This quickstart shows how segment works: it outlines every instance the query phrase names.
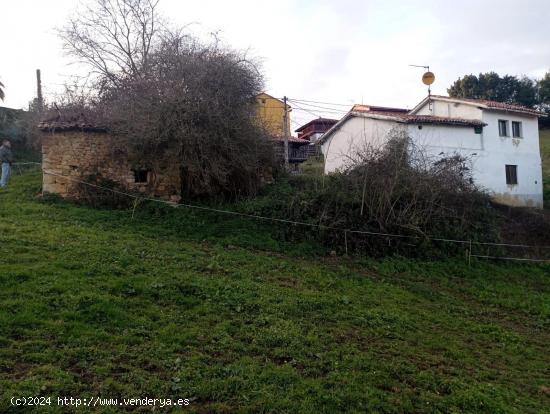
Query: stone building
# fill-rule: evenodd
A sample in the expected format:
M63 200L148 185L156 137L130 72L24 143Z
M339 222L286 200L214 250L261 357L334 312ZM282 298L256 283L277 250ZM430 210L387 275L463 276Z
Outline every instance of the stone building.
M38 126L42 133L42 150L43 192L58 194L65 198L78 199L83 184L80 182L97 182L104 180L115 183L119 189L176 202L181 199L181 181L177 163L163 160L163 165L155 166L146 166L133 162L128 152L129 145L122 139L109 134L106 128L90 123L82 117L67 119L57 118L41 122Z

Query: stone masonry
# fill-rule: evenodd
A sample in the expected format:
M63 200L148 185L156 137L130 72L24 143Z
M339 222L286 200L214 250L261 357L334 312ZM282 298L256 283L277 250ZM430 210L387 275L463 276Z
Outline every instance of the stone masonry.
M83 184L79 184L73 180L87 181L90 176L100 176L118 183L121 187L133 193L141 193L147 196L154 197L176 202L180 200L181 189L179 172L177 167L171 168L168 162L161 168L151 169L145 169L138 165L131 165L128 155L128 146L118 138L103 131L89 131L74 129L59 130L42 128L43 132L42 147L43 193L56 193L65 198L78 198L78 188Z

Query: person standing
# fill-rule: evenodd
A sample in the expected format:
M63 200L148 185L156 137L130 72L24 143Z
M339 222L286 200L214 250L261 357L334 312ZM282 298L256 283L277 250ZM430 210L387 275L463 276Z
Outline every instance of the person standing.
M13 161L13 155L11 149L11 142L5 139L0 147L0 163L1 167L0 188L4 188L7 184L11 173L11 165Z

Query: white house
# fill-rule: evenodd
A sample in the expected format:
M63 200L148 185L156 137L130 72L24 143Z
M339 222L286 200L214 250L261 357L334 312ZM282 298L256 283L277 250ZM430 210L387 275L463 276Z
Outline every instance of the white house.
M491 193L495 200L507 205L543 207L541 158L539 148L538 117L543 115L531 108L485 100L464 99L430 95L411 110L356 105L320 139L325 160L325 174L346 168L352 155L367 144L375 146L384 145L388 138L390 130L398 129L403 131L430 156L445 157L458 153L471 160L473 178L477 185Z

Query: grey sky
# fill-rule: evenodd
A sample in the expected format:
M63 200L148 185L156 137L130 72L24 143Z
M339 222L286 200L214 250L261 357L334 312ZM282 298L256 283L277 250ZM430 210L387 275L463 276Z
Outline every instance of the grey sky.
M433 93L445 94L449 84L463 74L483 72L493 70L501 74L540 76L550 69L550 26L547 21L550 14L550 0L506 1L481 0L439 1L343 0L293 1L287 0L267 1L161 0L161 10L175 26L189 25L190 30L203 35L217 30L225 42L237 48L249 48L253 54L262 58L268 93L278 97L285 95L293 98L350 104L363 103L393 106L412 107L427 93L420 81L422 69L408 68L408 64L429 64L436 76ZM63 24L79 4L78 0L4 0L2 6L2 23L0 27L0 80L5 84L6 99L3 105L11 107L25 107L35 94L35 68L42 68L45 94L51 101L69 75L82 73L81 68L70 64L61 52L61 43L55 34L54 28ZM315 116L295 107L292 115L294 127ZM322 113L310 108L315 114L338 117L336 113Z

